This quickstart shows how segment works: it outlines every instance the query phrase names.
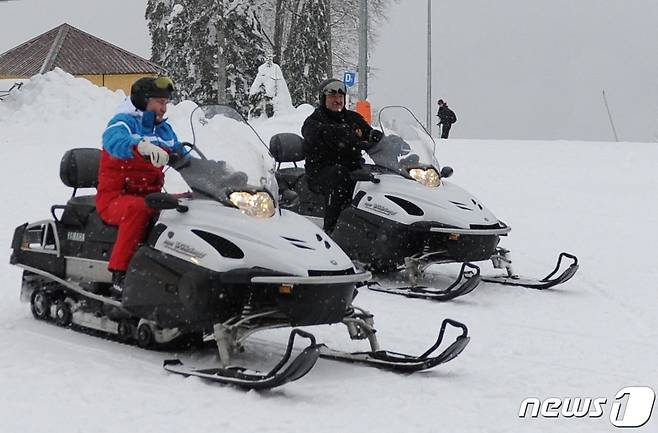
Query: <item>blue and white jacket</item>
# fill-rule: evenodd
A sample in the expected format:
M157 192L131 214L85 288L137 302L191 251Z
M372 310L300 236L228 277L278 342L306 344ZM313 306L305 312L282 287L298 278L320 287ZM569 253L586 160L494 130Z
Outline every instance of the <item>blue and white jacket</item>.
M182 146L172 128L166 120L156 125L154 113L141 111L134 107L129 97L118 107L117 113L109 122L102 136L103 149L113 157L119 159L132 159L135 155L134 146L145 139L157 145L171 153L181 153Z

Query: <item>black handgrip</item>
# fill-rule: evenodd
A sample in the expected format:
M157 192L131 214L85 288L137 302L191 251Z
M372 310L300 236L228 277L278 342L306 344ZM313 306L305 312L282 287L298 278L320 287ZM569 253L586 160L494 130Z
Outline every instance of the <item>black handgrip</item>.
M60 222L59 218L56 216L55 211L60 209L62 210L66 208L66 206L64 205L54 205L52 206L51 207L51 214L56 222Z

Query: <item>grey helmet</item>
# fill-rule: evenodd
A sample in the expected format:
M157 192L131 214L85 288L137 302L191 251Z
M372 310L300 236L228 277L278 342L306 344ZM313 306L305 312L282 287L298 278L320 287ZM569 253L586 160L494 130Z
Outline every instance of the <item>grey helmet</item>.
M318 97L321 107L325 107L326 95L334 93L341 93L346 96L347 90L345 84L340 80L333 78L329 78L321 83L318 88Z

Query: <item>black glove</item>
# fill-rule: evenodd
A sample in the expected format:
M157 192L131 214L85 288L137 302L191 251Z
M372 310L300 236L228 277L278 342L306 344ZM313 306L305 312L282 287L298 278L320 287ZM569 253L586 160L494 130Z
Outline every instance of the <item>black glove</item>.
M384 135L383 132L375 129L372 129L370 133L369 134L368 141L371 143L377 143L382 139Z
M357 143L357 148L366 152L376 145L376 142L360 141Z

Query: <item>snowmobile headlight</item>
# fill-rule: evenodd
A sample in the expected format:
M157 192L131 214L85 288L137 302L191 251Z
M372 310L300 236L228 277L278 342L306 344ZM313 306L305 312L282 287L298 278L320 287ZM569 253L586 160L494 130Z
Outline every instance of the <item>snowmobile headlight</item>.
M258 192L254 193L246 192L234 192L230 194L229 199L231 203L241 210L244 213L250 216L262 218L268 218L274 215L275 211L275 206L272 198L267 192Z
M436 187L440 186L440 177L437 171L433 168L412 168L414 169L409 169L409 173L412 178L422 184L428 187Z

